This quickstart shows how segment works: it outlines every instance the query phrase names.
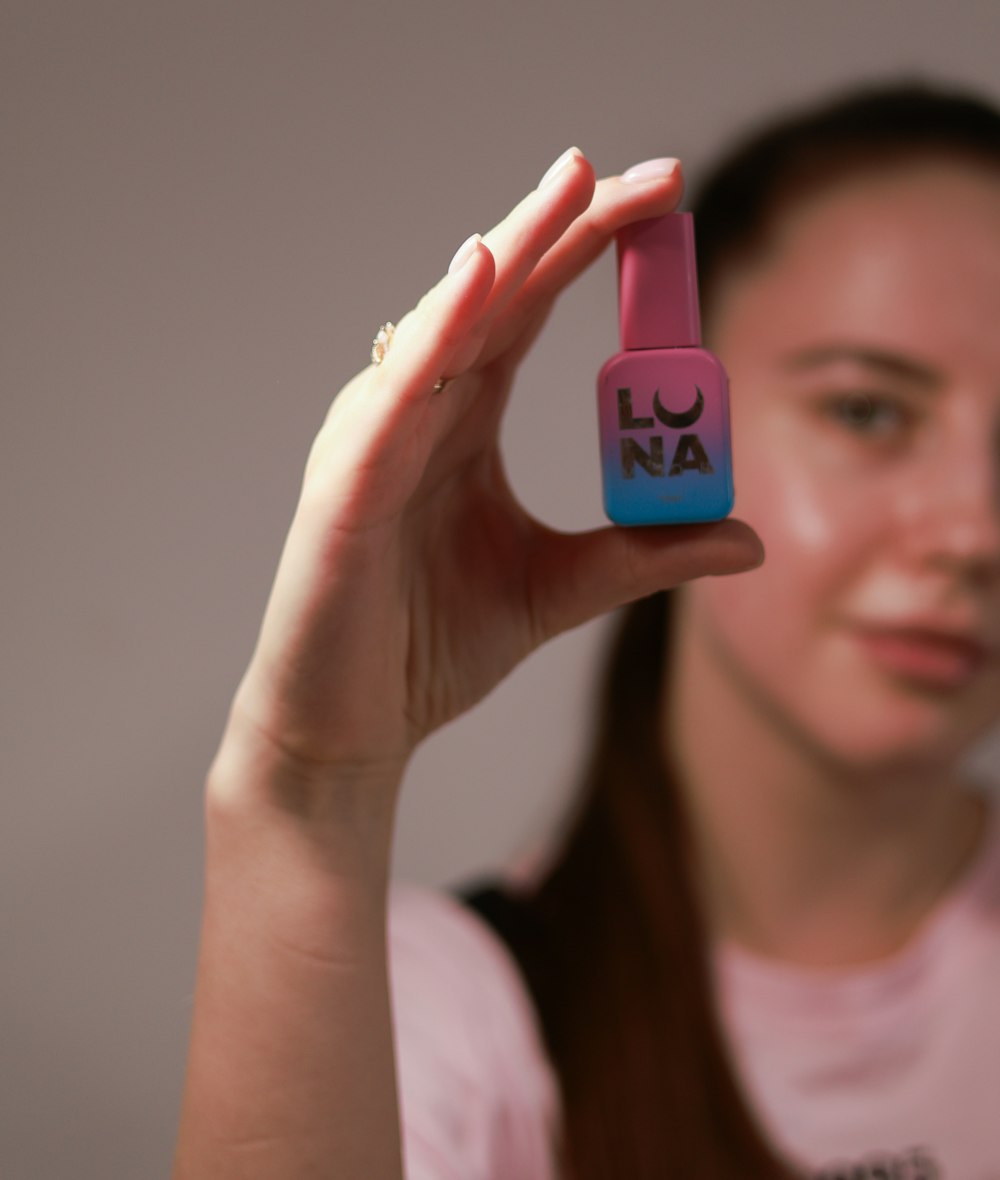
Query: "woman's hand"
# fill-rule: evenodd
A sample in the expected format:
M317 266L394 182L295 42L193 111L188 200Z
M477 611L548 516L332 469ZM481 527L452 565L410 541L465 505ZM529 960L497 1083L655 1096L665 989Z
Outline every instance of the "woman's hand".
M515 372L561 289L596 258L623 224L671 211L683 189L680 172L666 161L643 168L635 180L612 178L596 183L589 161L573 148L496 228L461 247L448 274L400 322L384 361L357 374L336 397L309 455L303 486L253 656L234 701L232 719L296 773L321 778L330 772L400 769L419 739L472 705L542 641L626 601L702 574L735 572L759 561L760 541L741 522L635 530L608 528L575 536L555 532L527 515L508 486L497 443L500 421ZM449 378L444 390L433 391L440 377Z
M756 563L760 542L739 522L642 530L606 529L574 536L556 533L526 515L507 485L498 450L498 426L516 368L561 288L595 258L621 224L670 211L681 192L678 174L596 183L589 163L574 151L493 231L461 248L452 269L400 323L384 363L361 372L339 393L311 450L302 488L253 656L235 696L227 729L207 782L206 892L191 1043L174 1175L179 1180L360 1176L396 1180L402 1175L386 955L385 908L393 813L403 766L419 738L470 706L541 641L619 603L700 574L729 572Z

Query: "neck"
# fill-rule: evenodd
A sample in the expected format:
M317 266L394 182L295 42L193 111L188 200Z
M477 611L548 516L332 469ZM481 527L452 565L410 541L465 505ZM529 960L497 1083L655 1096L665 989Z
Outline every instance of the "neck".
M986 813L980 798L947 767L906 764L855 765L837 759L779 713L708 645L690 614L687 596L678 595L672 663L666 674L685 691L667 694L666 740L684 798L701 875L698 884L707 918L715 933L768 956L814 966L852 965L881 958L903 947L975 853Z

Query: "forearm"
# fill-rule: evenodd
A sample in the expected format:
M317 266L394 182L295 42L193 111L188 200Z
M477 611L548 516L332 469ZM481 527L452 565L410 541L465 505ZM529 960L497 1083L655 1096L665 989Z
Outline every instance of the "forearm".
M385 947L386 887L396 784L352 774L322 785L293 781L263 758L232 754L231 746L210 773L206 797L207 842L205 899L189 1061L173 1180L320 1180L397 1180L402 1175Z

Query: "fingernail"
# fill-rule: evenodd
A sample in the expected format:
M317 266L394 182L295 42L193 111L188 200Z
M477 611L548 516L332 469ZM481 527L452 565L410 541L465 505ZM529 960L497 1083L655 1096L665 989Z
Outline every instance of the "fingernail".
M622 174L621 180L627 183L638 183L661 179L671 176L677 169L679 162L676 158L667 157L648 160L633 166Z
M583 154L578 147L571 147L564 152L549 168L539 182L537 187L540 189L547 185L572 161Z
M480 233L474 233L459 247L451 261L448 268L448 272L452 273L458 270L472 257L478 244L482 239Z
M765 562L765 552L762 546L756 557L748 559L746 564L742 568L742 572L758 568Z

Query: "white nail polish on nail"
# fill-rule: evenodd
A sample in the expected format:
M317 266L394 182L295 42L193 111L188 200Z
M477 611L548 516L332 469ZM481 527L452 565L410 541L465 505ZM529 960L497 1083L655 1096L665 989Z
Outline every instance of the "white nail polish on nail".
M672 176L677 169L679 161L675 158L666 157L648 160L633 166L624 172L621 177L622 181L629 183L639 183L653 180L657 180Z
M482 239L480 233L474 233L462 244L456 252L451 261L448 268L448 272L452 273L460 269L472 256L478 244Z
M574 146L566 150L550 167L543 176L537 187L541 189L551 182L557 174L573 160L583 154L580 149Z

